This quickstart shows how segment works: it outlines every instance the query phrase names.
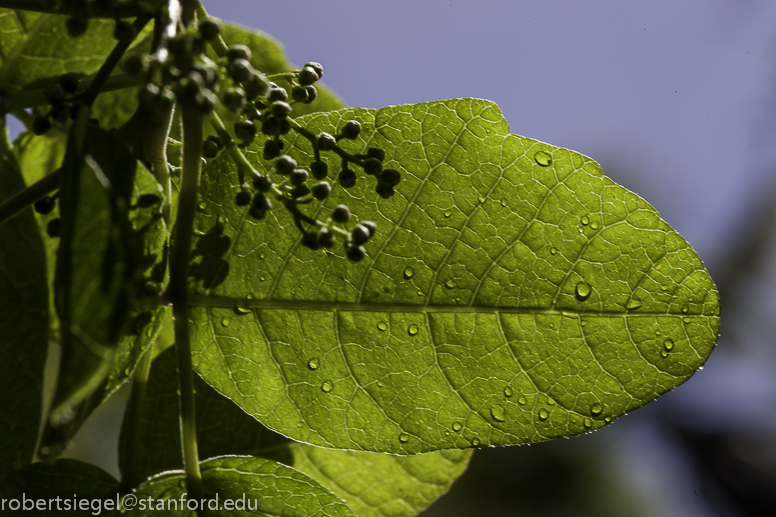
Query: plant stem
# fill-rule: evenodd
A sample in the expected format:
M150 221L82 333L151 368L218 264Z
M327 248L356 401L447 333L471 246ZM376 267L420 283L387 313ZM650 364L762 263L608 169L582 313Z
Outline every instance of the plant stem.
M168 293L173 309L175 344L177 350L180 399L180 427L183 458L189 497L199 499L204 495L198 457L192 363L188 321L188 297L187 286L189 259L200 176L203 133L203 116L194 108L182 105L183 145L183 163L176 224L172 244L170 267L170 281Z
M218 57L223 57L226 55L228 48L226 44L220 34L217 37L210 40L209 43ZM201 2L198 0L196 7L197 15L199 19L204 19L208 17L207 12Z
M85 92L78 97L88 105L91 106L115 67L135 38L119 41L101 66L96 75ZM149 15L142 15L135 19L133 26L137 34L139 34L151 18Z
M37 182L12 196L0 205L0 225L4 222L51 192L59 188L62 176L62 169L57 169Z
M16 112L27 108L51 104L46 98L43 90L38 91L21 93L17 95L0 98L0 112L11 113L18 117ZM113 91L143 85L143 80L124 74L110 76L103 84L99 92L104 92ZM92 82L88 82L83 90L84 92L91 87Z
M137 466L140 455L137 448L144 423L141 418L143 409L143 405L154 351L154 343L152 342L138 363L133 376L130 398L126 416L128 423L127 429L128 435L126 442L126 462L122 484L124 489L128 491L138 486L146 478Z

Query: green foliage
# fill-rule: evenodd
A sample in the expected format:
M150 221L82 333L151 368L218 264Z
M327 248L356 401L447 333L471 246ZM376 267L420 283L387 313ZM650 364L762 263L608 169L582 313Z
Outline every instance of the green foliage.
M263 515L414 516L443 494L465 469L475 447L531 443L593 431L685 382L708 358L719 332L719 295L692 248L641 198L607 179L594 160L575 152L512 134L497 105L484 100L459 99L377 109L348 109L319 83L324 67L312 61L300 69L288 64L280 46L265 34L209 20L186 30L155 4L121 3L118 27L96 3L84 13L67 4L35 0L36 12L0 8L0 106L47 133L26 130L11 144L3 137L0 206L0 321L0 385L5 399L0 412L0 497L113 497L133 491L162 503L182 497L246 500ZM131 378L133 384L119 446L120 480L84 462L56 459L91 412ZM43 409L44 364L50 340L62 350L49 409ZM136 39L128 18L150 16L154 20ZM197 2L184 3L184 19L206 15ZM124 76L116 66L129 56L135 73ZM34 214L29 207L46 195L47 210ZM46 235L52 224L60 227L58 238Z

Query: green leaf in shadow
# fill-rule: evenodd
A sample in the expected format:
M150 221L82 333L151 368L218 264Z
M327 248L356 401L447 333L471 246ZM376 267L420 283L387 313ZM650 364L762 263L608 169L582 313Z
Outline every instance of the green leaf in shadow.
M644 200L606 178L595 161L575 152L511 134L497 105L478 99L456 99L380 109L348 109L299 119L312 133L333 132L351 118L364 127L357 141L340 141L347 152L364 153L369 146L386 149L386 168L399 169L403 178L389 202L378 197L372 177L362 176L351 190L336 189L324 202L301 207L310 216L325 222L335 204L346 203L359 221L373 220L379 228L362 263L348 263L339 245L330 253L305 249L287 211L274 208L263 221L254 221L232 202L238 188L234 166L224 155L205 170L202 183L203 209L195 226L201 235L221 222L231 245L224 257L230 274L221 284L192 281L192 329L194 364L203 379L271 429L302 442L333 448L409 454L443 449L528 443L592 431L683 383L707 360L719 332L719 300L715 286L692 248ZM290 141L289 154L305 165L313 160L308 140ZM269 164L259 161L260 138L246 155L270 175ZM339 159L329 158L329 171L339 170Z
M30 208L0 225L0 311L3 315L0 325L0 389L4 397L0 409L0 479L32 461L42 409L42 375L48 347L49 292L46 277L46 258L43 243ZM0 202L26 187L19 166L11 152L4 123L0 123Z

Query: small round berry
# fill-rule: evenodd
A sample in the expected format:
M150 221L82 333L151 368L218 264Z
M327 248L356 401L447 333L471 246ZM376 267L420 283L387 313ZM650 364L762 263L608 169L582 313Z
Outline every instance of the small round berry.
M252 208L249 209L249 215L253 218L257 220L261 220L265 218L267 212L263 210L259 210L252 207Z
M367 154L366 154L368 158L374 158L380 161L384 161L385 155L385 151L379 148L370 147L367 151Z
M240 88L230 88L226 90L223 96L223 102L224 106L233 111L237 112L242 109L245 104L246 99L244 91Z
M213 158L217 155L220 150L219 146L211 140L204 140L203 143L203 156L206 158Z
M318 242L322 247L326 248L330 248L334 245L335 241L335 236L328 228L324 227L319 230L318 235Z
M281 134L281 121L273 117L270 116L265 118L262 122L262 133L269 136L276 136Z
M257 131L256 127L252 121L245 120L247 121L239 121L234 124L234 128L235 134L238 140L245 142L250 140L255 137Z
M60 236L61 224L60 218L55 218L48 221L46 228L46 232L49 237L55 238Z
M243 113L248 120L261 120L261 114L258 110L253 103L249 103L243 110Z
M318 241L318 236L316 233L308 232L303 235L301 242L304 246L312 250L318 250L321 246Z
M218 37L221 32L221 28L219 23L214 20L210 18L204 18L199 20L198 25L199 32L203 39L209 41L214 39Z
M268 102L283 101L283 102L287 101L288 97L288 93L285 89L280 87L275 86L269 89L267 96Z
M252 197L250 193L246 190L241 190L236 193L235 199L235 204L238 206L247 206L251 201Z
M305 87L305 88L307 92L307 100L303 102L307 104L313 103L312 102L317 98L318 94L318 93L315 87L311 85Z
M52 212L56 205L56 200L50 196L46 196L41 199L35 202L33 206L35 211L43 216Z
M343 138L350 139L352 140L357 138L361 129L361 125L358 121L352 120L346 123L341 132Z
M308 203L312 201L312 199L299 200L303 198L307 196L311 193L310 188L305 184L300 184L293 189L291 193L292 197L298 202Z
M215 135L209 135L206 140L215 143L218 147L219 151L220 150L224 148L224 144L223 143L219 137Z
M291 173L289 177L290 182L294 185L299 185L305 182L309 178L309 174L306 170L302 169L294 169Z
M68 120L70 111L67 104L61 103L63 104L53 104L50 113L51 118L56 121L60 123L64 123Z
M323 67L320 63L316 62L307 62L309 63L305 63L304 68L309 68L313 69L316 73L319 80L323 77L324 71Z
M344 169L340 171L338 179L341 186L346 189L350 188L354 186L356 182L356 175L354 171L350 169Z
M331 219L336 223L343 224L349 220L350 216L350 210L345 204L341 204L336 206L333 210L331 215Z
M140 78L147 72L150 60L147 55L131 55L122 62L122 68L124 72L133 77Z
M291 106L287 103L283 101L274 101L270 106L271 114L275 117L279 119L285 118L291 114L292 110Z
M292 88L291 92L291 96L294 101L300 103L307 103L309 96L308 91L306 87L297 85Z
M133 25L127 21L123 20L116 20L115 25L114 31L113 35L115 39L121 42L132 41L137 35L137 31Z
M79 74L75 73L64 73L59 78L59 84L62 89L67 93L73 93L77 90L79 82Z
M370 239L371 235L368 228L360 224L351 230L351 238L352 242L356 245L360 245L366 243Z
M205 52L206 48L206 41L201 37L196 37L192 39L191 50L192 55L197 56L201 55Z
M378 181L382 184L388 187L394 187L400 182L401 178L401 174L398 170L392 169L385 169L379 174Z
M281 135L285 135L291 132L291 128L292 130L290 121L286 118L283 119L279 119L278 121L279 127L279 134Z
M50 103L62 103L65 101L66 97L64 90L58 85L44 91L44 98Z
M321 161L315 161L311 163L310 168L311 175L317 180L321 180L327 177L328 173L328 167L326 163Z
M203 84L207 86L208 88L213 89L218 78L218 72L213 66L207 65L200 65L196 66L192 69L192 73L196 73L200 75L202 80Z
M388 199L394 195L394 188L383 184L378 184L375 189L378 195L379 195L384 199Z
M319 150L324 151L330 151L336 145L336 141L335 137L325 132L321 132L316 139L316 144Z
M377 227L375 223L371 221L363 221L360 225L366 228L367 228L369 232L369 236L371 237L375 234Z
M66 21L66 28L68 33L70 37L75 38L80 36L85 33L88 27L88 19L76 16L71 16Z
M232 45L227 51L226 55L228 60L232 62L239 59L250 60L252 56L251 50L247 46L243 45Z
M270 88L269 83L264 76L264 75L258 72L254 72L248 80L243 82L243 87L249 99L253 100L260 96L266 95Z
M250 62L244 59L237 59L232 61L228 71L234 81L239 82L249 81L255 72Z
M269 160L277 158L280 155L281 149L277 141L273 140L269 140L265 142L263 150L263 157L265 160Z
M50 130L52 126L51 122L47 116L38 116L33 120L32 129L33 133L39 136L44 134Z
M161 198L157 195L152 193L147 193L139 196L136 203L136 208L149 208L156 205L161 202Z
M263 194L258 193L253 196L252 203L252 208L258 210L265 211L271 209L272 204L269 198Z
M348 259L354 262L362 261L366 254L366 249L362 246L350 246L346 248L346 255Z
M364 162L363 168L365 173L371 175L378 174L382 172L382 162L376 158L367 158Z
M319 77L317 73L313 68L309 67L305 67L298 73L298 81L300 85L305 86L311 85L318 81Z
M324 181L318 183L312 187L312 193L315 198L320 201L324 200L331 192L331 187L329 183Z
M206 89L200 94L196 96L195 101L197 107L200 112L205 115L209 115L215 108L218 102L216 95L211 91Z
M291 157L287 155L283 155L278 158L275 162L274 167L277 172L283 175L289 175L297 166L297 162Z
M272 187L272 181L266 176L258 176L254 178L253 183L254 188L261 192L265 192L269 191Z

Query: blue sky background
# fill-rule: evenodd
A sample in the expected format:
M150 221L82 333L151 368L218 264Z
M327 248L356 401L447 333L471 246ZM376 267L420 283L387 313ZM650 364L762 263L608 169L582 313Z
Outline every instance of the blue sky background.
M776 184L773 173L776 162L776 2L759 0L585 0L462 1L421 0L312 2L308 1L202 0L210 14L265 31L283 43L291 62L321 61L325 68L324 81L352 107L375 107L457 97L479 97L497 102L515 133L579 151L599 161L607 175L644 197L692 244L722 289L723 336L705 368L678 390L589 436L529 448L580 456L595 451L609 475L631 488L621 502L612 495L613 515L643 515L687 517L742 515L728 497L708 487L709 467L699 464L674 430L717 432L727 436L745 436L758 445L739 454L757 468L773 469L776 464L776 355L772 337L776 332ZM507 492L529 466L520 462L529 452L524 448L482 451L471 467L477 472L490 471L499 475L488 483ZM467 514L463 481L427 515ZM480 501L473 503L481 515L522 515L520 506L490 506ZM565 498L561 490L551 496Z

